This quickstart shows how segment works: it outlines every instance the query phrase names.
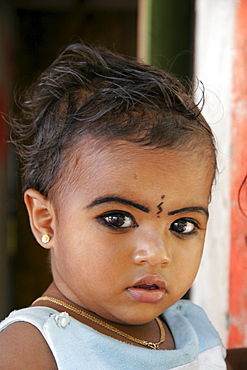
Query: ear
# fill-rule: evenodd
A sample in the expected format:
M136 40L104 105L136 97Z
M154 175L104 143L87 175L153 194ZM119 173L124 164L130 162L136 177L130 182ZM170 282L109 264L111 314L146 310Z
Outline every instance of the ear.
M42 242L42 235L47 234L51 239L54 234L53 227L52 228L54 214L52 205L49 200L36 190L32 189L27 189L24 195L24 201L26 205L29 216L30 225L33 233L38 243L43 247L47 249L53 248L51 241L46 244Z

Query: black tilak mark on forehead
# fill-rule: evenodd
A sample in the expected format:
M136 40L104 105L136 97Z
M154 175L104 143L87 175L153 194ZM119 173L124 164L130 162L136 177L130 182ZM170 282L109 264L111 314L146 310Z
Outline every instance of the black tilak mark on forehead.
M162 206L164 202L163 201L157 205L157 208L160 210L155 214L158 215L163 211ZM165 197L165 195L163 195L162 194L161 199L164 199Z
M162 202L158 204L157 207L159 210L156 214L157 215L159 215L163 210L161 206L162 206L164 202Z

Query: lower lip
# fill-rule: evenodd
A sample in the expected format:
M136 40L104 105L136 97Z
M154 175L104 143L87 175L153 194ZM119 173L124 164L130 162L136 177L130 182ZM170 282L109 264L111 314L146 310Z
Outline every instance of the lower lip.
M132 287L133 288L128 288L127 290L130 296L136 301L144 303L158 303L163 299L166 294L166 291L162 289L147 290L147 289L136 288Z

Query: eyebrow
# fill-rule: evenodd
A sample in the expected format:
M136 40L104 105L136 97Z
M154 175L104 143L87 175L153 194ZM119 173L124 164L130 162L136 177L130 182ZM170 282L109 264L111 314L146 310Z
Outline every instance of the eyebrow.
M168 212L168 215L173 215L178 214L184 212L195 212L204 213L208 219L209 216L209 213L207 209L203 207L199 206L195 206L193 207L186 207L172 211Z
M150 209L142 205L124 198L112 196L107 196L109 197L101 197L96 199L86 207L89 208L90 208L101 204L115 202L132 206L144 212L149 213L150 211Z

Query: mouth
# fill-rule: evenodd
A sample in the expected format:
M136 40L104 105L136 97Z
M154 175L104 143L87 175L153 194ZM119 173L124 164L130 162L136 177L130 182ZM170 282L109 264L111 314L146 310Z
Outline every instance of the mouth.
M150 275L148 275L134 283L134 285L127 288L127 291L133 300L144 303L158 303L164 298L167 293L166 285L165 284L163 280L156 276Z
M135 285L134 288L143 289L149 290L153 290L160 289L156 284L145 284L141 285Z

